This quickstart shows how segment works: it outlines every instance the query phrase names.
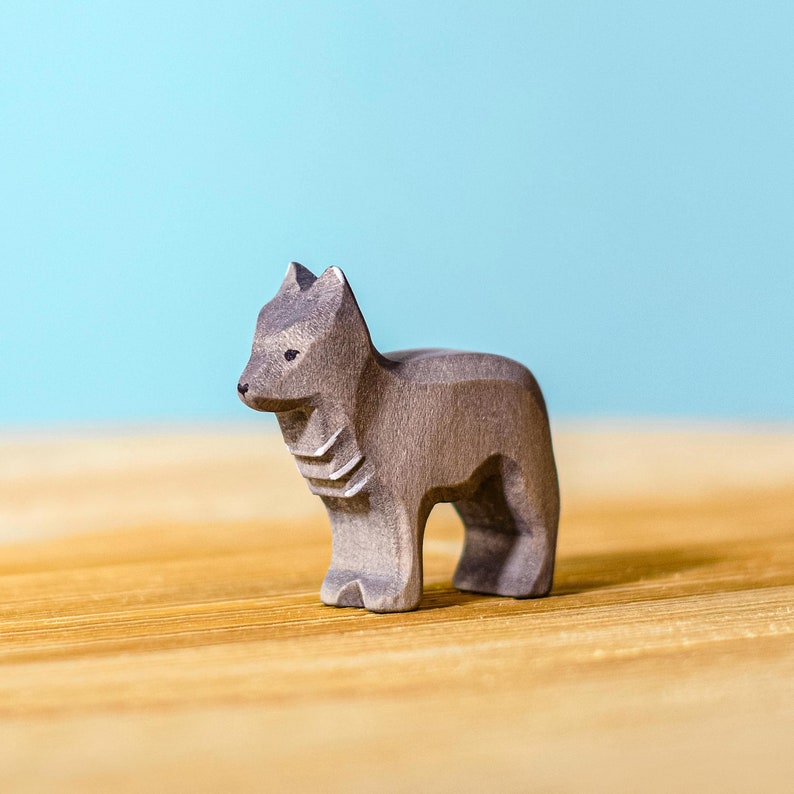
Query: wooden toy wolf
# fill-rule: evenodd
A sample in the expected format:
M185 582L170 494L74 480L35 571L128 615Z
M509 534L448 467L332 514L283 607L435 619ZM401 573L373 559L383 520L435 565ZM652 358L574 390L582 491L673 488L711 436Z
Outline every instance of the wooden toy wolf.
M318 278L299 263L291 263L280 290L259 313L251 356L238 385L239 397L252 409L275 412L285 440L311 492L322 498L330 518L333 540L332 560L320 593L327 605L364 607L377 613L416 609L422 594L422 541L426 520L435 502L453 502L465 525L465 546L452 583L461 590L522 598L548 595L552 583L559 512L559 492L547 414L542 394L532 374L518 362L494 355L439 349L408 350L382 355L374 347L355 298L341 270L330 267Z

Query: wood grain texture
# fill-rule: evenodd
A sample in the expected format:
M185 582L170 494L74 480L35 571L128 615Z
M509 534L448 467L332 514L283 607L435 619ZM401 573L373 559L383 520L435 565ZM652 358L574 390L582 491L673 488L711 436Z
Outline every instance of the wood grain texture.
M199 432L91 433L6 437L0 441L0 790L7 791L581 791L790 791L794 769L794 433L785 428L750 431L720 428L565 427L555 433L563 500L557 572L550 598L528 601L462 594L449 584L462 543L462 529L450 508L439 508L430 519L425 547L425 594L418 612L386 615L323 606L316 595L330 556L330 532L322 507L311 498L278 438L258 431L211 428Z

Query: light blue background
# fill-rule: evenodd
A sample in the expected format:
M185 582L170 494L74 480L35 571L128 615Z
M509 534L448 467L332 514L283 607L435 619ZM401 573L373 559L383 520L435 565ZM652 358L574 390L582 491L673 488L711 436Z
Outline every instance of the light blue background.
M334 263L346 270L380 349L437 345L496 351L519 358L536 371L554 416L597 415L787 418L794 417L794 2L405 2L349 3L2 3L0 17L0 257L2 265L0 424L103 420L244 418L234 387L247 355L257 309L275 292L290 258L319 269Z

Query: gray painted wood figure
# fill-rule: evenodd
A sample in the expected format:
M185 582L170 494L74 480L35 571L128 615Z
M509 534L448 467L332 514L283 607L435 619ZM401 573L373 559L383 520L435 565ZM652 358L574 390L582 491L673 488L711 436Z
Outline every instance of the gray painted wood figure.
M333 266L317 277L299 263L291 263L279 292L259 313L251 356L238 385L239 397L252 409L275 412L286 443L310 489L323 500L331 521L333 546L331 563L320 592L327 605L363 607L376 613L416 609L423 593L422 543L425 524L434 503L453 502L465 526L465 546L452 583L460 590L520 598L546 596L552 585L559 511L559 492L547 413L542 394L532 374L520 363L495 355L440 349L422 349L380 354L374 347L366 324L342 270Z

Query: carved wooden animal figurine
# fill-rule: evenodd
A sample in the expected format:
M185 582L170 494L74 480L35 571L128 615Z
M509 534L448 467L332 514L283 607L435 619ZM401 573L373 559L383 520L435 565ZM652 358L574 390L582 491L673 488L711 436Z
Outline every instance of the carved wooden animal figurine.
M422 541L426 520L435 502L453 502L465 525L465 546L452 583L461 590L522 598L548 595L552 583L559 512L559 492L547 414L541 391L531 373L520 363L495 355L439 349L408 350L382 355L374 347L355 298L341 270L333 266L317 277L299 263L291 263L280 290L259 313L251 356L238 385L239 397L252 409L275 412L285 441L312 493L322 498L330 518L333 538L332 560L320 593L327 605L364 607L375 612L405 611L418 607L422 591Z

